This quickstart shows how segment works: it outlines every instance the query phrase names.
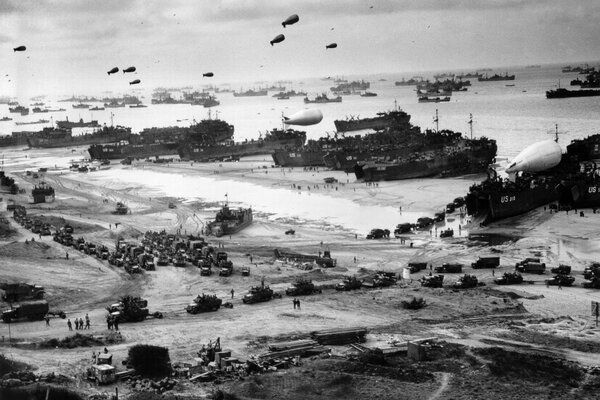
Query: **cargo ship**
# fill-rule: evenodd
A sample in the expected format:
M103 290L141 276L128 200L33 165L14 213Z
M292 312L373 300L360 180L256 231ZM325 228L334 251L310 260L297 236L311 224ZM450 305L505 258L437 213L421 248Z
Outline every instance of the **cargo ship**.
M250 90L243 92L234 92L233 95L235 97L246 97L263 96L267 96L268 92L265 88L265 90L261 90L255 91L251 89Z
M418 102L421 103L426 103L431 102L435 103L444 102L449 102L451 98L449 96L441 97L437 96L433 97L425 96L421 96L419 97L418 98Z
M406 80L403 77L401 81L397 81L395 82L395 86L414 86L424 81L423 80L422 78L417 79L413 77L412 79Z
M339 84L329 89L334 93L339 92L345 92L349 91L352 92L356 92L365 91L370 88L370 83L363 80L359 81L345 82Z
M240 231L251 224L253 219L252 208L244 209L240 208L237 210L231 210L226 203L217 214L214 221L210 222L207 226L207 233L219 237L225 235L230 235Z
M153 127L142 130L139 135L131 135L125 140L102 144L93 145L88 149L91 159L117 159L129 157L141 159L165 155L176 155L179 147L183 143L200 143L206 146L213 145L231 139L234 131L233 126L222 120L208 118L188 127L182 127L176 126L160 128Z
M272 97L276 97L278 98L284 96L290 97L299 96L307 96L307 93L302 91L296 92L295 90L291 90L289 91L281 91L273 95L272 96Z
M22 115L28 115L29 113L29 108L22 106L18 105L14 107L9 107L9 112L12 113L19 113Z
M538 207L557 202L562 207L576 208L591 207L600 207L600 173L594 161L600 159L600 135L597 134L581 140L575 140L568 146L566 154L561 154L560 146L552 141L538 142L524 149L507 168L509 179L499 177L495 170L490 169L486 180L471 187L466 197L467 213L486 223L526 213Z
M338 96L334 98L328 98L326 94L322 94L317 96L313 99L312 100L307 97L304 98L304 103L327 103L338 102L342 102L342 97Z
M257 140L247 140L243 142L234 142L230 140L224 143L209 145L203 143L185 142L180 144L178 153L181 159L202 162L207 162L217 160L239 160L240 157L263 154L271 154L277 150L284 149L292 150L297 149L304 145L306 138L306 132L290 129L284 130L278 129L274 129L262 137Z
M104 127L91 133L87 133L75 136L72 133L71 129L59 128L45 128L41 131L36 133L27 139L28 145L33 148L39 147L42 148L53 148L75 146L96 144L101 143L118 142L122 140L127 140L131 134L131 128L118 126L114 127L103 126Z
M563 88L556 88L558 89L546 91L546 98L551 99L561 98L580 97L600 96L600 90L585 89L579 90L570 90Z
M466 139L459 133L449 131L431 132L424 135L433 134L439 135L443 140L438 145L430 144L426 150L399 156L396 160L376 161L370 161L355 164L355 174L357 179L367 182L387 180L398 180L438 176L444 177L475 173L484 172L493 161L496 155L497 147L495 141L484 137L477 139Z
M56 124L58 128L67 129L75 128L90 127L94 128L96 127L100 127L97 120L92 120L88 122L84 122L82 118L80 118L79 122L75 122L69 121L67 116L67 119L63 121L57 121Z
M491 76L488 77L487 73L485 76L479 76L477 80L481 82L496 81L515 80L515 75L509 75L506 73L505 75L501 75L495 74Z

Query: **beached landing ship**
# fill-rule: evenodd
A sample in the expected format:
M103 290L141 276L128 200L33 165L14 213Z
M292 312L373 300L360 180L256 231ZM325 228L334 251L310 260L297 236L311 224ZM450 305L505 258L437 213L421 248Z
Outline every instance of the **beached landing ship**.
M481 172L485 171L496 155L497 147L495 141L486 138L472 139L462 138L460 133L456 133L449 131L443 131L439 134L448 136L448 141L441 146L398 158L394 160L386 161L367 162L363 164L356 164L355 169L356 178L367 182L385 180L397 180L436 176L446 177Z
M493 169L488 172L488 178L481 183L471 187L466 197L467 213L486 222L493 221L522 214L544 205L558 201L560 206L577 208L588 207L600 207L600 172L594 160L600 159L600 135L594 135L587 138L573 141L567 148L567 153L561 155L559 146L551 141L538 142L523 150L506 170L516 175L511 179L501 179Z
M131 128L119 126L112 127L104 126L103 128L94 132L73 136L71 129L61 128L45 128L41 131L28 138L27 141L30 147L53 148L75 146L115 142L128 139L131 134Z
M278 129L274 129L257 140L253 140L236 143L232 141L227 143L208 145L201 143L186 142L180 144L178 152L181 159L203 162L228 159L233 160L246 156L262 154L272 154L274 151L282 149L297 149L304 145L306 138L306 132L289 129L285 130Z
M235 233L250 225L253 219L252 208L245 209L231 210L226 203L217 214L214 221L209 223L207 227L208 233L219 237L225 235L230 235Z
M409 123L411 116L402 110L395 109L393 111L377 113L377 117L367 118L359 119L361 118L348 118L345 120L335 120L334 122L337 132L343 132L365 129L381 129L398 124L405 124Z
M34 204L41 203L49 203L55 201L55 192L53 188L46 183L42 181L32 189L30 200L30 202Z
M92 159L99 159L144 158L177 154L180 146L194 143L201 144L205 146L212 145L228 140L233 136L234 127L223 120L210 118L188 127L180 127L176 126L161 128L151 128L145 129L138 135L131 135L124 141L117 141L113 143L91 146L88 151Z

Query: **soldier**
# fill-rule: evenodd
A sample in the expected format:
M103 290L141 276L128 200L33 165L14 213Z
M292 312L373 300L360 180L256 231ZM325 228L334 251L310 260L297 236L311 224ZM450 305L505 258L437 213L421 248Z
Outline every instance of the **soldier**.
M84 328L84 322L82 318L80 316L79 321L79 325L81 330L85 329Z
M74 319L75 330L78 330L79 328L79 322L77 318Z
M296 309L297 301L297 300L295 297L293 300L293 305L294 309Z
M47 326L51 325L49 323L50 319L48 314L46 314L45 318L44 318L46 323L46 327Z
M112 318L109 314L106 319L107 323L107 328L110 330L112 330L112 326L113 326L112 322Z
M115 331L118 331L119 330L118 325L118 318L114 318L113 324L114 326Z
M300 309L300 300L298 299L296 300L297 306L297 308Z
M66 252L66 257L67 261L69 258L69 254L70 253Z
M68 319L67 324L67 325L69 329L69 331L70 331L74 330L72 328L72 324L70 320L71 319Z

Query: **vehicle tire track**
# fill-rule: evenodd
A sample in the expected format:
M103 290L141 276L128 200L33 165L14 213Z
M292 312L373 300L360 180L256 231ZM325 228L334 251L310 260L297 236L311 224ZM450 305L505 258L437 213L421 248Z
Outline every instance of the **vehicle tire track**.
M428 399L428 400L432 400L440 398L440 397L444 392L447 389L449 382L451 374L446 372L442 372L441 375L442 375L441 380L440 386Z

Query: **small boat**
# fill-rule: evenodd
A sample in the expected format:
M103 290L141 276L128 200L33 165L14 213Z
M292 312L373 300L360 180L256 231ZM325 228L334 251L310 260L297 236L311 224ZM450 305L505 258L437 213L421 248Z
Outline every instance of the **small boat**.
M366 91L366 92L359 95L362 97L374 97L378 95L375 93Z

